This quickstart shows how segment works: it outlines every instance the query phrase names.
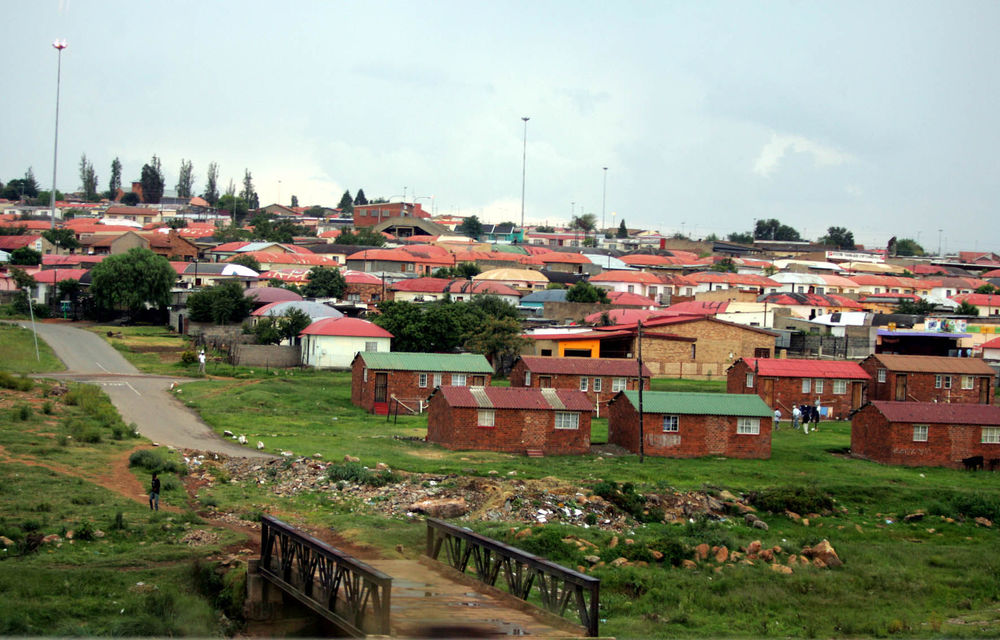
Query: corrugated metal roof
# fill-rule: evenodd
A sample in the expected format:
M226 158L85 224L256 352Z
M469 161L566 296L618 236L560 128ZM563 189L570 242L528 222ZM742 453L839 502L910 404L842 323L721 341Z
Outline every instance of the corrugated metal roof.
M529 370L537 374L601 375L612 376L630 376L634 377L638 375L638 366L636 360L628 359L602 358L564 357L522 356L521 359ZM651 376L651 371L643 364L643 376L647 377Z
M773 417L773 412L757 394L731 394L684 392L663 392L645 391L643 395L643 413L698 415L715 415L749 417ZM623 395L633 406L638 407L638 391L624 391L614 398L616 402Z
M425 353L391 352L364 352L359 354L369 369L432 372L448 372L493 374L493 368L482 354L447 354Z
M870 379L870 375L856 362L846 361L835 361L767 358L743 358L747 365L761 376L816 378L854 379Z
M453 407L481 408L487 401L496 409L552 410L556 409L574 411L594 411L594 406L585 393L576 390L552 389L544 390L529 388L490 387L474 388L469 387L441 386L434 392L443 394L448 404Z
M978 404L910 402L880 401L870 403L891 422L913 422L935 424L952 424L1000 426L1000 407L992 405Z
M889 370L906 372L927 373L944 373L986 375L994 375L994 370L980 358L961 358L940 356L899 355L891 354L875 354L869 357L875 358Z

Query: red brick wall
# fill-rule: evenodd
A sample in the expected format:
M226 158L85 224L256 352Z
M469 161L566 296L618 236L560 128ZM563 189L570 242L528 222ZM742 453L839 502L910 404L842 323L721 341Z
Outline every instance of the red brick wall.
M615 394L611 392L613 376L598 376L588 375L586 396L593 402L607 402ZM523 360L518 360L510 372L509 377L511 387L521 387L540 388L538 372L532 372L530 385L525 385L524 381L527 368ZM542 374L551 377L551 388L559 389L580 390L580 375L556 374ZM626 383L627 390L638 390L638 377L629 377ZM602 381L602 389L600 393L593 392L593 382L595 377L599 377ZM647 376L644 380L644 389L650 390L650 380Z
M410 405L416 406L415 402L406 402L420 399L425 399L434 391L434 372L427 372L427 387L419 387L419 371L410 371L390 370L385 372L387 376L387 400L394 396ZM361 407L370 412L374 412L375 374L378 370L369 369L367 382L364 381L363 362L359 357L352 364L352 389L351 398L352 404ZM441 384L446 385L451 384L451 372L442 372L441 377ZM476 374L484 376L484 386L490 386L492 376L488 374ZM471 382L472 374L466 374L467 382Z
M347 284L344 294L344 300L348 299L348 294L358 294L360 297L360 302L366 304L370 304L381 301L384 287L380 284ZM386 296L388 296L389 292L386 286Z
M427 441L455 450L474 450L497 451L523 454L528 449L540 449L547 455L583 454L589 452L591 424L591 412L580 412L578 430L554 429L555 410L495 410L495 427L478 427L478 410L474 408L453 408L448 405L442 394L436 394L432 397L428 415Z
M928 424L928 438L926 442L913 442L914 423L891 423L870 404L855 414L852 421L851 450L855 456L885 464L908 466L937 466L963 469L962 459L974 456L982 456L986 462L1000 458L1000 444L981 444L981 425Z
M868 400L881 400L894 401L898 375L906 375L906 401L966 403L975 404L980 401L980 385L988 385L987 404L992 404L993 392L990 376L974 376L973 389L962 389L962 374L940 374L951 376L951 389L945 389L943 379L941 388L935 388L936 374L932 373L898 372L886 370L886 382L878 383L878 370L883 365L875 358L867 358L860 365L873 377L868 386Z
M368 205L358 205L354 207L353 220L353 226L357 228L374 226L393 217L399 217L403 215L403 203L397 202L395 203L384 203ZM429 214L422 209L421 203L406 203L407 216L419 218L430 218ZM381 215L377 212L381 211Z
M643 340L643 360L655 376L662 376L707 379L718 379L726 374L726 369L739 358L754 357L757 349L767 349L769 354L774 354L775 337L749 328L722 322L701 319L696 321L644 328L644 334L672 334L696 339L695 357L691 358L691 344L664 340Z
M652 456L686 458L716 455L734 458L770 458L772 418L760 418L760 433L756 435L737 434L737 418L728 416L679 415L679 432L665 433L662 428L663 414L645 414L643 429L645 437L645 454ZM638 410L622 397L611 404L609 410L609 443L618 444L638 454L639 436Z
M727 381L727 393L757 393L773 409L777 408L781 410L783 420L790 420L793 406L814 405L816 398L820 399L821 406L830 408L832 413L829 417L844 419L852 409L852 397L853 385L864 381L847 379L844 394L834 394L834 379L823 378L823 393L816 393L815 379L811 379L809 393L802 393L802 378L784 377L754 376L754 385L751 389L746 386L746 375L752 371L746 361L739 361L729 369ZM762 382L765 378L772 381L773 391L768 394Z

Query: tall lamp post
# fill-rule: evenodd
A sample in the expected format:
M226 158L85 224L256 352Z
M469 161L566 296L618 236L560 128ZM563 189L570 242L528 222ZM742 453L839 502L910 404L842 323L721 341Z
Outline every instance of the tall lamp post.
M53 184L50 199L51 228L54 229L55 213L56 187L57 158L58 150L58 131L59 113L61 70L61 53L67 46L66 40L55 40L51 45L58 51L57 74L57 88L55 118L55 128L53 170Z
M602 231L606 231L605 222L606 198L606 191L607 173L608 167L603 167L603 178L602 201L602 217L601 219Z
M527 123L530 118L528 117L523 117L521 118L524 123L523 144L522 167L522 187L521 210L521 228L524 229L525 193L526 161L526 137Z

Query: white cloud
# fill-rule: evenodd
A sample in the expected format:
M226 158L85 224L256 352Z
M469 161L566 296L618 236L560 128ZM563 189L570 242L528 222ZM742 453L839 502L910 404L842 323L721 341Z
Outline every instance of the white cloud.
M754 164L753 172L764 177L769 177L774 171L788 152L806 154L811 155L815 166L835 166L847 163L855 160L852 155L831 147L826 146L801 136L787 135L772 133L770 141L763 146Z

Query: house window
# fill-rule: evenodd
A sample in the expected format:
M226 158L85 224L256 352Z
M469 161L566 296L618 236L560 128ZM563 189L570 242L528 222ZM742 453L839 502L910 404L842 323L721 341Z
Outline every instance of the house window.
M811 379L806 378L802 380L801 391L803 393L810 393L811 387Z
M739 417L737 425L737 434L746 435L758 435L760 432L760 418Z
M405 271L408 272L414 272L414 264L410 263L406 263L408 264L405 264Z
M361 298L360 293L348 293L347 297L347 301L352 302L360 302Z
M935 388L939 389L942 388L942 380L943 376L941 375L936 375L935 378Z
M690 350L690 357L692 360L696 359L696 344L692 342Z
M847 380L834 380L833 385L833 393L836 395L842 395L846 393L847 389Z
M882 368L877 370L877 381L880 383L885 383L887 378L886 369Z
M948 375L944 375L944 388L947 389L951 389L952 387L952 376Z
M363 381L366 382L368 381L368 372L367 368L363 368Z
M428 373L418 373L418 387L423 388L427 388L428 378Z
M632 284L628 285L627 286L627 292L630 293L634 293L634 285L630 285Z
M679 417L676 415L663 415L663 432L679 432Z
M593 380L593 392L601 392L603 386L602 379L595 377Z
M524 375L524 384L527 388L527 386L531 386L531 373L530 371L526 371Z
M1000 427L982 427L981 438L981 443L986 444L1000 444Z
M928 425L918 425L913 425L913 442L928 442Z
M552 349L541 349L541 353L540 355L544 357L551 357L552 355Z
M962 376L961 381L961 388L964 390L970 390L974 388L974 376Z
M579 390L584 392L588 391L588 378L582 375L579 382Z
M441 386L442 382L442 374L440 373L435 373L433 376L433 384L436 388L437 387Z
M489 409L480 409L478 412L478 419L477 424L481 427L495 427L495 410Z
M823 393L824 389L824 380L820 379L816 379L814 382L814 392L818 394Z
M626 389L626 377L614 377L612 380L612 385L611 392L617 392L622 391Z
M754 385L754 374L752 373L747 373L746 376L746 387L751 389Z
M451 376L451 382L453 386L466 386L466 374L453 373Z
M574 430L579 428L579 413L571 412L556 412L555 419L555 429L563 429Z
M365 341L365 352L378 352L378 341Z

